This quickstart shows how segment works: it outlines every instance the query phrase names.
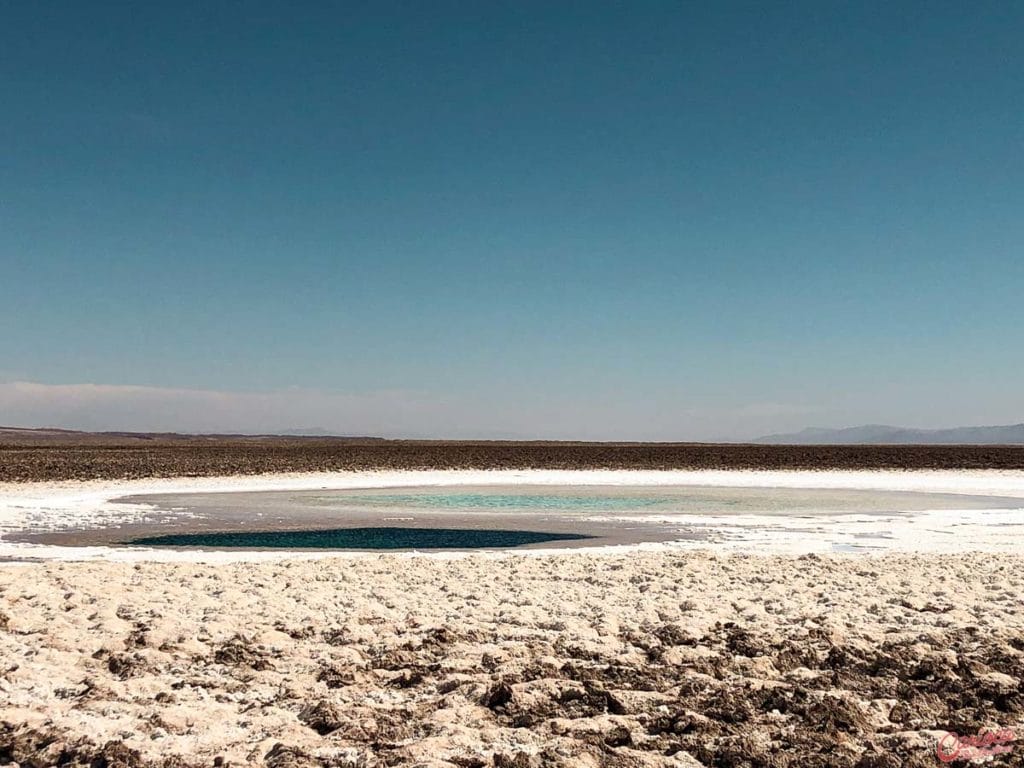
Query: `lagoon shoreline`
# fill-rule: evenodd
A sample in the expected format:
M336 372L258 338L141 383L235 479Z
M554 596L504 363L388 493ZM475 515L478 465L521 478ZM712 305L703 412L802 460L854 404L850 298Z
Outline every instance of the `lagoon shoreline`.
M121 540L129 529L148 535L170 532L151 522L163 498L194 495L198 498L261 493L457 487L616 488L656 489L665 487L865 492L944 495L964 499L963 509L949 508L948 502L929 512L905 516L894 515L877 530L887 537L882 550L950 552L971 551L1020 552L1024 531L1024 520L1017 510L1024 509L1024 471L979 470L951 471L721 471L572 470L436 470L294 473L216 477L188 477L20 483L0 483L0 557L7 559L177 559L214 561L289 557L287 550L254 552L144 550L104 545ZM818 533L808 530L806 516L704 516L678 514L675 523L651 538L612 534L594 542L614 551L622 546L644 549L691 545L734 550L793 554L835 551L834 541L851 543L872 529L868 516L821 516L817 521ZM977 509L978 498L989 498L1002 509ZM563 524L561 530L588 533L574 524ZM446 512L435 520L457 519ZM181 525L191 526L185 510ZM547 547L530 553L558 552ZM607 525L594 516L596 528ZM328 552L302 556L335 556ZM380 524L367 517L365 525Z

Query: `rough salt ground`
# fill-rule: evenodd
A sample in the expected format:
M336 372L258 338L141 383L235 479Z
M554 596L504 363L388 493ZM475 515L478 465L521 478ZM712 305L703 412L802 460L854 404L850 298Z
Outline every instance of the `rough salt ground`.
M535 558L472 556L454 560L394 556L230 564L81 562L0 569L0 649L4 664L0 692L0 752L24 764L47 764L62 749L68 762L103 759L124 764L210 764L216 757L238 765L628 766L671 765L934 765L935 730L1024 726L1024 614L1024 557L1008 555L841 557L759 557L702 553L569 554Z

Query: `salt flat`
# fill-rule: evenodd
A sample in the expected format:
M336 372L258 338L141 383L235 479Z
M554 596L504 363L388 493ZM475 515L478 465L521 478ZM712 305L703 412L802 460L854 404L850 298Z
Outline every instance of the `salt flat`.
M0 737L9 758L28 766L99 759L122 765L209 765L217 757L236 765L609 766L718 766L742 755L752 765L934 765L936 731L1024 727L1024 612L1024 557L1017 555L886 555L878 558L722 555L708 552L604 554L578 553L539 557L372 557L211 565L185 563L61 562L0 569Z
M515 553L295 557L287 552L212 563L221 555L161 552L131 563L107 550L63 553L63 559L0 568L0 755L21 765L250 765L287 766L606 766L617 767L723 765L888 767L936 765L935 746L946 731L968 734L989 727L1024 733L1024 543L1011 527L983 541L1002 551L979 550L976 539L954 535L957 551L894 551L874 556L764 553L707 547L683 551L671 547ZM60 515L95 521L126 512L111 500L133 493L508 482L730 484L870 488L1024 497L1022 472L809 473L388 473L43 484L3 487L0 497L3 525L13 531L37 516Z

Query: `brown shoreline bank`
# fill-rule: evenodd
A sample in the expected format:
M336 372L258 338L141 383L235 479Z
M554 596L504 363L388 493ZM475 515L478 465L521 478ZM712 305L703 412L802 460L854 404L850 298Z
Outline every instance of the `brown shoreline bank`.
M1024 445L985 446L967 445L784 446L739 444L438 441L383 440L368 438L301 438L218 436L206 437L143 434L115 435L49 432L44 434L10 431L0 435L0 482L9 482L255 474L282 472L441 469L572 469L715 470L1024 469Z

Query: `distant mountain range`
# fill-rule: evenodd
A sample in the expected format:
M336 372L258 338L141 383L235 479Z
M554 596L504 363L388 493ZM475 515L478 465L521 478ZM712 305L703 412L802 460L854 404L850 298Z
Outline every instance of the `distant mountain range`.
M883 425L868 425L838 429L818 428L808 428L795 433L769 435L753 441L759 444L804 445L845 445L866 444L873 445L896 444L970 444L974 445L997 444L1024 444L1024 424L1001 426L960 427L954 428L925 430Z
M1024 445L1024 423L1015 425L972 427L926 430L884 425L869 425L846 428L808 428L798 432L768 435L748 442L754 444L797 445ZM284 430L275 433L203 434L117 431L91 432L54 428L0 427L0 445L43 444L100 444L116 441L126 442L179 441L183 442L229 440L256 442L277 439L318 442L382 443L389 441L382 437L337 435L321 428L304 428ZM498 442L587 444L579 441L522 440L497 440ZM643 442L615 442L616 445L643 445Z
M130 442L159 440L164 441L230 440L257 441L278 438L292 438L298 440L326 440L352 442L385 442L385 438L369 436L354 436L338 435L327 430L316 428L286 430L272 433L189 433L110 431L94 432L54 428L29 428L0 426L0 444L23 443L100 443L112 440L121 440Z
M329 430L317 427L311 427L307 428L299 428L283 430L275 434L282 436L328 437L336 437L335 433Z

